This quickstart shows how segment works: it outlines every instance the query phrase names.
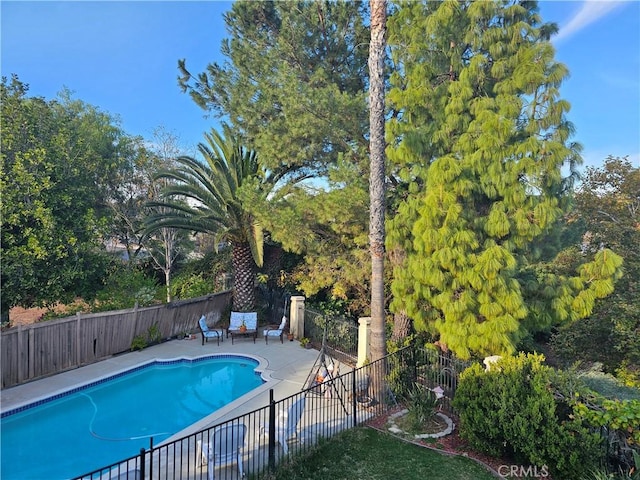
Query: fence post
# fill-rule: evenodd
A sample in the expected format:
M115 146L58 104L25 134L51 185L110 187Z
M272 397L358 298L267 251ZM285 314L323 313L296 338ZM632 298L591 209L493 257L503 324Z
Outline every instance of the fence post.
M275 431L276 427L275 423L276 419L275 408L274 393L273 389L269 389L269 418L268 425L269 423L268 434L268 471L274 471L275 467Z
M305 303L304 305L305 297L303 296L292 296L290 300L290 330L293 334L295 339L299 339L305 336L304 328L305 308Z
M28 379L33 379L35 376L35 334L33 326L29 328L28 335Z
M361 367L365 365L370 358L370 347L371 317L363 317L358 320L359 324L358 335L358 357L356 366Z
M79 366L82 364L81 361L81 328L80 324L81 318L81 313L79 310L76 314L76 357L75 366Z
M153 437L154 436L150 437L150 446L149 451L150 457L149 474L149 478L152 479L153 477L153 456L154 446L153 441ZM142 476L142 479L144 479L144 476Z
M356 373L360 369L353 369L351 372L352 382L351 389L352 393L351 398L352 396L352 401L353 423L354 428L358 425L357 418L357 406L356 377Z
M25 378L25 363L28 359L28 356L24 354L25 350L26 350L23 345L23 326L18 324L17 334L17 348L15 353L17 362L17 384L21 383ZM26 369L28 372L28 365ZM4 371L3 373L3 380L4 378Z
M140 452L140 479L144 479L146 477L145 454L145 449L141 447Z

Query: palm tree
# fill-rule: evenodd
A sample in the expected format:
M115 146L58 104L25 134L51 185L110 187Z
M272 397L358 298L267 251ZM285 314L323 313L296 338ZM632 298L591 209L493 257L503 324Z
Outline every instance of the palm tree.
M386 352L384 294L385 194L385 152L384 81L386 16L386 0L370 0L371 40L369 48L369 67L370 87L369 91L370 119L370 247L372 265L371 288L371 355L373 361L383 357Z
M263 229L243 206L238 194L243 182L252 179L263 179L255 152L245 149L226 128L224 138L215 129L205 135L207 143L199 143L198 149L203 158L203 162L188 156L178 157L175 168L160 171L155 177L169 181L162 193L163 200L147 203L152 207L162 207L165 213L149 216L146 229L150 231L165 227L175 228L214 235L214 245L227 243L231 245L234 277L233 309L237 311L252 311L255 307L255 266L261 267L263 262Z

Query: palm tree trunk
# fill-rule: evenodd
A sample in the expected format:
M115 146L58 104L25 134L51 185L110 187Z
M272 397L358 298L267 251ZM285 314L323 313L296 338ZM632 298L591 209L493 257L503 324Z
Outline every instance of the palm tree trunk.
M372 266L371 289L371 355L373 361L384 357L386 353L385 322L384 272L385 238L385 122L384 76L386 17L386 0L370 0L371 32L371 39L369 51L369 66L370 88L369 94L370 114L370 247Z
M248 243L232 242L232 258L234 274L233 311L254 311L256 302L254 262L251 251Z

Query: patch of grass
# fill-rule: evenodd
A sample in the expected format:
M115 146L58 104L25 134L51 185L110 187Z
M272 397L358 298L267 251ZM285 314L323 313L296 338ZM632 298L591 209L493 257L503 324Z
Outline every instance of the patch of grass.
M365 427L357 427L346 431L320 444L307 454L294 460L278 469L271 478L275 480L320 480L328 479L337 480L348 479L387 480L393 478L407 480L423 480L427 478L431 480L495 480L495 477L480 465L466 458L455 456L447 456L420 446L405 442L389 434Z

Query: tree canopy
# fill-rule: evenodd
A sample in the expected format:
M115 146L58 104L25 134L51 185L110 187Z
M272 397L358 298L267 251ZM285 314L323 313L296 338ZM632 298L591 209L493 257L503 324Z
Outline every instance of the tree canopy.
M243 205L239 197L239 192L245 182L256 180L268 181L268 177L259 166L256 153L243 147L228 129L224 136L213 130L205 136L207 143L199 143L198 148L204 161L183 155L177 159L175 167L159 171L155 178L167 180L162 192L162 198L146 203L156 211L147 218L147 230L151 232L164 228L178 229L209 234L213 235L216 246L220 244L229 243L232 249L234 274L234 288L233 309L239 311L249 311L255 308L255 267L263 265L264 243L263 227Z
M10 308L17 305L27 307L52 304L79 295L90 296L100 285L106 262L103 241L109 222L108 200L114 196L121 173L128 169L137 152L135 139L125 134L113 117L81 101L72 99L69 91L63 91L57 100L48 101L39 97L28 97L28 87L14 75L10 80L3 76L1 88L2 129L1 144L2 167L0 186L2 193L2 312L5 319Z
M368 122L366 96L369 31L366 25L366 4L359 2L241 2L235 2L225 17L229 37L222 46L225 64L210 64L204 73L190 74L185 59L179 62L180 74L179 83L202 108L225 119L244 142L259 153L260 162L267 170L280 173L281 180L276 191L269 198L248 188L243 189L244 201L274 240L290 251L303 254L305 259L293 276L307 296L326 290L335 298L355 298L361 312L368 308L369 287L361 280L371 271L366 257L367 235ZM300 180L315 179L304 183Z
M634 167L628 159L609 156L601 167L588 167L575 194L575 207L569 220L580 227L583 237L574 252L575 257L594 254L603 248L610 248L624 258L624 274L617 284L613 294L597 303L592 314L586 321L566 326L555 335L552 342L560 356L570 361L581 360L602 362L607 372L617 372L620 377L631 383L640 384L640 305L637 300L640 296L640 188L640 168Z
M563 216L564 196L571 184L562 175L562 166L574 167L579 161L579 145L569 141L574 129L566 117L570 105L558 93L568 69L555 61L549 38L556 26L542 23L535 2L468 2L447 1L436 3L406 2L390 20L390 44L394 63L399 66L391 77L390 103L399 113L390 123L390 159L395 163L400 178L407 183L407 192L389 226L389 248L403 250L406 259L394 269L392 309L404 309L419 329L436 332L441 342L461 357L513 352L526 324L532 326L576 320L590 315L596 299L609 295L620 272L621 258L608 249L599 251L570 274L547 271L533 275L523 274L538 258L531 247L534 241L547 234ZM537 303L529 304L536 292Z

